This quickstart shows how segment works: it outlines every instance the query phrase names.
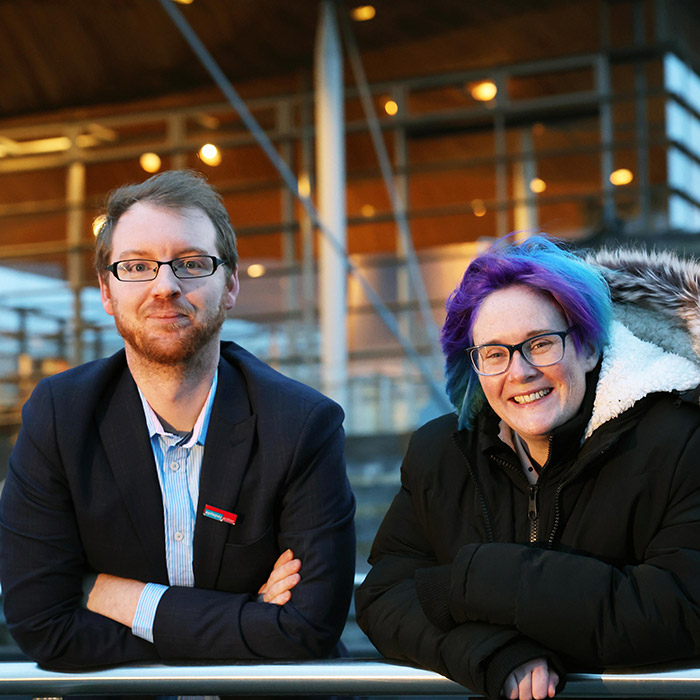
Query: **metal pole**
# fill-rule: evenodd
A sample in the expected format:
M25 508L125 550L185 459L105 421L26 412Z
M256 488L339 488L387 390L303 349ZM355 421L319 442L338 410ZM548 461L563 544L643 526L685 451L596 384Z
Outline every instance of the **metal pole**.
M345 194L346 180L345 163L344 102L342 54L336 18L332 0L322 0L315 49L316 158L318 205L319 213L336 243L333 247L324 235L319 239L319 289L322 379L323 390L342 405L347 405L347 279L345 265L334 249L346 250L347 240Z
M428 696L477 697L476 693L435 672L383 659L365 660L347 658L328 660L222 664L185 666L150 664L130 664L126 666L77 672L59 672L46 670L29 661L4 662L0 664L0 695L52 698L81 694L102 695L282 695ZM599 698L607 700L630 698L700 699L700 669L689 667L668 666L640 667L623 672L569 673L566 687L557 698Z

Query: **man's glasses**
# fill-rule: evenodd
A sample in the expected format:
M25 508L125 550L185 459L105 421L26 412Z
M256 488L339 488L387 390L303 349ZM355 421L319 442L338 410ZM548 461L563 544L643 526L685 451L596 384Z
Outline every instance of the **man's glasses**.
M163 261L136 259L117 261L103 268L109 271L120 281L135 282L155 280L162 265L168 265L178 279L188 279L206 277L213 275L219 266L227 264L224 260L217 257L206 255L195 255L176 258L169 261Z
M519 351L524 359L535 367L546 367L560 362L563 357L565 349L565 337L571 332L571 328L565 331L545 333L534 336L516 345L494 344L488 344L471 347L466 350L470 357L474 369L479 375L492 376L506 372L510 366L514 352Z

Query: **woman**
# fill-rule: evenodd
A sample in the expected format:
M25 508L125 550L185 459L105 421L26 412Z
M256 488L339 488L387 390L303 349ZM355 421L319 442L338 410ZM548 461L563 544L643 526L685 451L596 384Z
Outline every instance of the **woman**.
M680 261L636 254L603 256L616 304L637 329L655 336L663 345L643 341L613 317L613 305L602 269L573 256L545 238L535 237L520 245L497 246L473 260L448 303L441 341L446 358L447 392L457 412L432 421L414 433L401 469L402 484L379 530L370 556L371 570L356 596L358 622L382 654L431 668L491 698L546 698L562 688L566 669L597 669L612 665L638 665L700 655L700 408L685 395L700 383L700 364L684 321L697 323L698 268L685 269Z

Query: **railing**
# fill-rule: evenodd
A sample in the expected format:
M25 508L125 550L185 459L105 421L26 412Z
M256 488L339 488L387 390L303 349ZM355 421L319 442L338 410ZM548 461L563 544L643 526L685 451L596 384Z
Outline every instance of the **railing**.
M475 695L467 689L435 673L384 660L366 660L346 659L332 661L280 662L260 664L240 663L225 665L174 666L162 665L135 665L90 672L62 673L47 671L30 662L0 662L0 695L20 695L52 698L78 694L218 695L391 695L423 695L464 696ZM700 668L667 668L596 674L571 674L561 697L575 698L700 698Z

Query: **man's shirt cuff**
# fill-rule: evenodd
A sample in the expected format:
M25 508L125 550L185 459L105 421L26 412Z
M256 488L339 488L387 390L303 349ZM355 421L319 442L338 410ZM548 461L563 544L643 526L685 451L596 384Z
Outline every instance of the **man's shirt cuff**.
M152 583L147 583L141 594L134 617L132 625L132 634L153 643L153 627L156 611L160 600L163 594L168 590L168 586Z

